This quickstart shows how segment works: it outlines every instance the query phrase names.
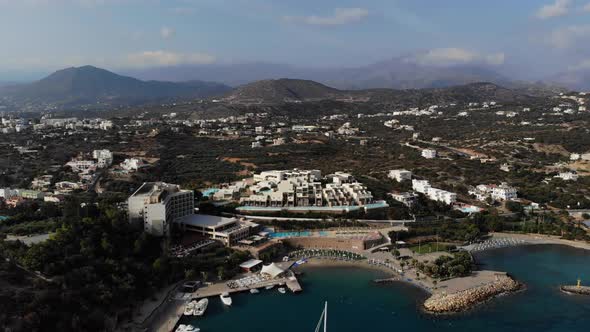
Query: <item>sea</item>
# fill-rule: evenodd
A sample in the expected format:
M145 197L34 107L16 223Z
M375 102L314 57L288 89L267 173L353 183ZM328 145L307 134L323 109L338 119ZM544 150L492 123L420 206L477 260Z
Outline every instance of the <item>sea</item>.
M211 298L206 314L200 318L183 317L180 323L190 323L200 328L202 332L217 331L296 332L315 331L325 302L328 302L327 331L409 331L413 332L432 331L442 332L447 331L500 331L504 332L541 331L567 332L590 331L590 297L563 294L558 288L560 284L575 284L580 277L583 283L590 285L590 251L557 245L532 245L491 250L475 255L480 268L507 272L518 280L526 284L525 291L499 297L480 305L465 313L446 315L433 315L422 312L420 305L428 295L422 290L402 282L384 285L376 284L372 281L383 276L382 272L362 268L340 267L308 267L302 269L301 282L304 291L298 294L281 294L275 289L262 291L258 294L245 293L232 295L233 303L232 307L225 307L218 298Z

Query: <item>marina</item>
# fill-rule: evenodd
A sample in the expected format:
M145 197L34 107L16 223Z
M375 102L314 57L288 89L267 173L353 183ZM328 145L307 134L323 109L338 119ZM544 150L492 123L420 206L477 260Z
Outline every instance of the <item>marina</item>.
M217 298L212 302L204 319L184 317L180 322L198 325L202 331L236 331L242 329L246 331L268 332L275 331L278 325L285 332L314 331L326 300L329 304L328 331L370 331L372 326L395 326L399 329L411 329L417 332L437 331L448 332L475 330L483 332L501 331L508 332L519 332L534 319L540 331L575 332L585 330L590 321L586 313L590 305L588 297L563 295L556 286L564 280L570 280L578 274L590 274L590 265L580 267L589 261L580 250L553 246L526 246L504 248L484 253L477 259L488 268L507 271L517 279L531 287L512 296L500 297L459 316L431 316L422 314L416 303L428 297L427 293L404 282L392 282L384 284L374 284L372 280L388 278L381 270L348 266L307 264L299 268L304 274L301 283L305 290L296 296L281 295L274 289L268 291L263 289L260 294L232 293L234 302L231 308L225 308ZM549 272L554 261L563 262L566 268L556 274ZM529 274L534 265L539 273ZM515 258L506 260L506 256Z

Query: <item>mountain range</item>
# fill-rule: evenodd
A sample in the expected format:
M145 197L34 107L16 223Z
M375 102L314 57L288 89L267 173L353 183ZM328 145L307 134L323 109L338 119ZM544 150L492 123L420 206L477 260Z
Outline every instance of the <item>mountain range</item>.
M371 102L389 104L410 104L419 105L427 103L483 101L493 101L503 102L534 98L529 94L521 91L505 88L492 83L472 83L450 87L422 89L384 89L340 90L310 80L288 79L278 79L276 80L262 80L240 86L220 98L223 101L231 103L252 104L332 100L348 102Z
M479 66L455 66L440 68L396 61L376 64L362 68L329 73L325 70L323 77L331 83L326 84L308 79L286 78L257 80L233 88L225 84L209 82L216 77L204 75L206 80L194 80L190 70L182 71L188 81L180 82L167 81L173 77L160 77L164 80L142 80L91 66L75 67L60 70L38 81L26 84L0 86L0 101L7 100L18 109L18 105L49 105L60 108L94 105L98 107L140 104L156 102L187 100L198 98L218 99L232 103L253 104L329 100L390 103L394 104L401 101L410 103L478 100L482 99L504 101L540 96L552 95L559 89L548 84L510 81L492 70ZM216 79L227 79L232 75L241 80L253 75L272 76L272 68L279 69L283 67L265 67L265 71L257 71L247 66L238 71L237 66L235 72L226 68ZM293 71L288 74L295 77L314 74L305 72ZM173 76L176 69L162 72Z
M558 74L533 82L525 81L517 77L509 67L482 63L437 65L427 64L413 61L411 56L401 56L363 66L346 68L326 68L298 67L282 64L265 63L186 65L127 70L125 74L142 79L150 80L183 81L196 79L220 82L234 87L260 80L288 78L312 80L339 89L370 89L374 88L413 89L447 87L477 82L490 82L510 88L522 88L528 85L538 88L553 90L557 87L569 89L590 89L590 71L570 71Z
M199 98L227 92L232 89L224 84L193 80L185 82L143 81L134 78L119 75L106 70L90 66L64 68L38 81L26 84L0 86L0 96L4 96L17 103L36 103L66 105L76 105L98 103L114 103L129 104L168 99L183 98Z

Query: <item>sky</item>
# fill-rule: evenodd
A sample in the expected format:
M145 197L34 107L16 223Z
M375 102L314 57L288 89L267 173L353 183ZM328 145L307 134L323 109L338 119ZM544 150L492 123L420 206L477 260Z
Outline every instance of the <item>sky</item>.
M539 77L566 70L590 69L590 0L290 0L0 0L0 80L17 79L62 68L89 64L113 70L118 70L190 64L213 64L253 62L282 63L305 67L354 67L401 56L408 57L417 63L430 65L483 64L511 71L525 77Z

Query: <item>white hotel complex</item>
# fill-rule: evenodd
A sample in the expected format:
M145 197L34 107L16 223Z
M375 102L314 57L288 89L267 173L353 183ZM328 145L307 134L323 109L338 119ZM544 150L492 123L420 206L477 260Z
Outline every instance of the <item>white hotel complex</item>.
M247 206L266 207L320 207L325 206L329 207L342 206L363 206L373 202L373 196L364 185L355 180L353 176L347 173L339 172L326 176L325 180L330 181L322 187L322 176L320 170L295 170L285 170L267 171L254 175L254 185L250 186L250 195L241 198L240 203Z

